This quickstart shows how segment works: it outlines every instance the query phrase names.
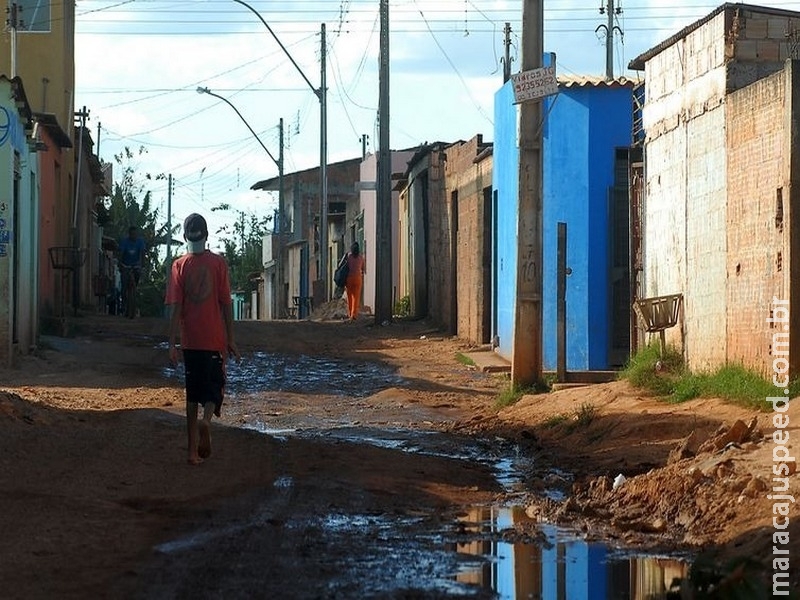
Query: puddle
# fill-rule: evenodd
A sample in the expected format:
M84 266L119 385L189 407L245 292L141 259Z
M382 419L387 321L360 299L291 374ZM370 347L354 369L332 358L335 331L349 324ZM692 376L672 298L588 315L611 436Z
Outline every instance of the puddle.
M386 388L401 386L405 383L392 367L372 362L348 360L304 355L292 356L275 353L256 352L245 356L240 364L229 360L227 367L227 378L226 393L233 395L245 395L266 392L284 392L308 394L319 394L359 398L368 396ZM166 377L184 379L184 365L180 362L176 368L168 367L162 371Z
M450 549L465 557L467 562L455 580L494 592L501 599L525 598L578 600L588 598L657 600L666 596L674 579L686 577L689 565L682 557L639 554L599 542L588 542L575 533L549 525L535 524L520 507L478 507L473 509L460 521L465 530L478 532L481 536L450 545ZM526 532L539 531L542 538L533 543L506 541L521 536L515 533L521 525Z
M328 514L287 521L282 525L302 534L299 538L313 541L321 548L342 548L348 551L325 553L328 596L354 597L411 592L420 594L412 597L526 598L554 600L665 598L674 578L686 577L689 565L680 557L642 555L599 541L588 541L576 533L535 522L519 507L476 507L443 530L438 516ZM239 412L239 426L260 431L281 439L295 437L365 444L401 452L486 464L509 496L523 491L524 473L529 466L516 445L502 438L477 439L400 426L365 426L357 421L338 423L323 414L303 413L300 427L285 426L282 412L268 409ZM252 405L266 400L255 396L267 392L285 392L336 397L335 402L355 401L390 387L402 387L405 381L386 365L316 357L258 353L249 356L239 364L229 363L227 391L231 397L250 398ZM289 504L295 483L288 476L275 480L275 497L245 524L210 532L200 532L155 548L162 554L180 554L232 536L238 544L263 534L256 525L267 522L276 509ZM571 479L571 474L554 469L545 475L543 495L555 500L564 500L563 490ZM183 365L164 371L167 377L184 378ZM410 409L402 405L397 411L406 415ZM358 414L353 405L344 414Z
M490 440L468 437L458 437L434 431L416 430L397 428L369 428L339 427L332 429L323 430L309 429L295 432L294 436L317 439L324 438L353 443L369 444L377 447L410 453L484 464L491 468L497 480L508 494L522 490L522 472L528 461L520 457L517 445L500 438Z

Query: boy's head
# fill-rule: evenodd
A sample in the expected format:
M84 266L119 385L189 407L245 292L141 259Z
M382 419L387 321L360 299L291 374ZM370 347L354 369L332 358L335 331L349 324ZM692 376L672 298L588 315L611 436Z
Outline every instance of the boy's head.
M189 252L194 253L201 253L205 251L205 247L208 236L207 224L204 218L199 214L193 213L185 218L183 229Z

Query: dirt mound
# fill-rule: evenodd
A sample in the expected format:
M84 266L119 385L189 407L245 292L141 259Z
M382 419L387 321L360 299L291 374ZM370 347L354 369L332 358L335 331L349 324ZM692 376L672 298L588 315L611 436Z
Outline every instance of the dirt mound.
M645 395L624 381L570 389L544 395L528 396L498 414L500 421L522 439L538 448L543 460L531 477L530 490L561 490L564 501L532 501L529 511L543 520L568 523L590 522L631 543L662 543L668 547L716 548L721 560L732 557L755 557L771 562L773 547L773 500L768 498L774 487L773 414L737 406L715 398L673 404ZM800 497L800 481L795 460L787 460L787 489L779 493ZM789 506L792 545L797 549L799 511L795 503ZM790 424L800 423L800 402L793 401L785 414ZM785 431L797 430L792 424Z

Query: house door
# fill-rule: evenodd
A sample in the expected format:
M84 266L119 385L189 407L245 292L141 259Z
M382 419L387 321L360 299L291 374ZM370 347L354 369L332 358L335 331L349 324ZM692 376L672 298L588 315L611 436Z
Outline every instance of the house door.
M611 292L611 319L609 359L609 366L623 366L629 357L630 343L630 322L631 318L629 245L630 241L629 164L629 148L620 148L615 151L614 184L609 191L610 210L611 270L610 274Z
M481 261L482 265L481 274L482 297L480 343L484 344L490 342L492 329L492 295L494 290L492 265L494 250L493 196L491 187L486 187L483 191L482 245L481 254Z
M451 207L450 224L451 240L450 257L451 285L449 331L450 335L456 335L458 331L458 261L459 263L458 250L459 206L458 190L451 191Z
M497 221L498 209L498 191L493 189L491 203L491 219L486 222L491 223L491 234L490 238L491 250L490 278L491 292L491 305L490 309L491 319L491 342L493 346L499 345L498 314L498 266L499 262L498 249L498 225Z

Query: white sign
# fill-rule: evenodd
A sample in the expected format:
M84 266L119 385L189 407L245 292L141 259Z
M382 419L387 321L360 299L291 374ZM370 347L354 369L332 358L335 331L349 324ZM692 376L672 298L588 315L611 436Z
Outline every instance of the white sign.
M515 103L519 103L528 100L533 100L558 93L558 86L556 78L555 67L544 67L518 73L511 76L514 91Z

